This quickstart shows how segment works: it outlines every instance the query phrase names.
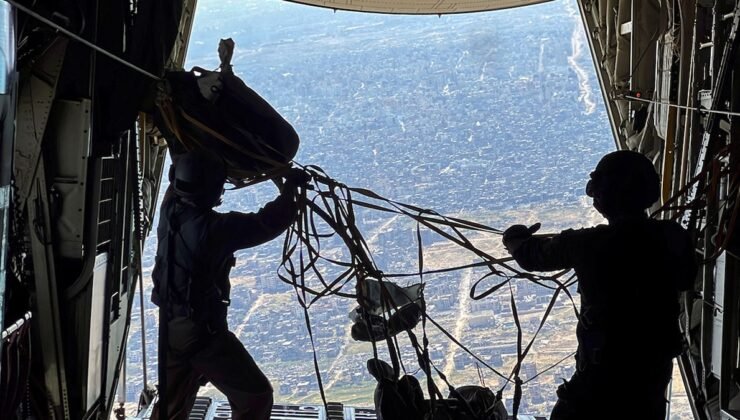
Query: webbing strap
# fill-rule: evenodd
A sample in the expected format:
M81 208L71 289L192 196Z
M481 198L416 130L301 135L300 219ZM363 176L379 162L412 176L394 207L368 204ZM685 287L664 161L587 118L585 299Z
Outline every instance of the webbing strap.
M422 305L422 342L409 330L408 335L421 369L427 376L427 387L431 399L443 398L432 377L432 371L452 389L446 377L429 358L426 322L431 323L452 342L505 382L499 393L511 382L515 385L514 393L521 399L521 389L524 382L518 377L522 364L532 348L561 292L567 295L577 316L578 310L569 288L575 283L575 276L568 270L549 275L534 274L522 271L510 264L514 258L509 257L497 258L476 247L463 231L500 234L501 230L461 219L442 216L433 211L387 199L367 189L350 188L330 178L318 167L308 165L306 169L312 178L310 199L304 191L299 200L300 216L286 236L281 264L278 275L281 280L293 286L301 304L307 308L322 297L333 295L350 298L363 298L343 289L349 284L360 285L368 275L377 279L382 286L387 279L418 276L424 284L424 275L446 273L465 269L486 268L486 272L474 284L470 292L472 299L482 299L498 291L507 284L510 288L510 299L517 329L517 363L509 374L505 375L484 361L432 318L426 310L426 306ZM355 207L397 215L414 220L417 224L416 231L418 270L410 273L384 273L375 265L370 248L356 225ZM512 283L515 280L525 280L555 291L534 335L524 344ZM426 270L423 251L422 227L459 246L482 260L455 266ZM323 255L322 242L333 237L339 239L344 245L349 257ZM394 370L397 374L402 361L399 356L397 339L386 338ZM490 278L504 278L488 290L478 293L477 288ZM324 268L326 264L340 269L340 273L328 281ZM385 307L397 309L386 293L382 294ZM377 349L373 341L373 355L378 358ZM319 378L320 393L324 392Z
M311 344L314 367L318 385L322 402L328 413L328 404L326 398L322 379L317 357L314 338L313 336L310 319L307 306L303 305L304 312L304 316Z
M420 347L418 341L412 331L407 331L408 336L416 353L420 368L425 372L428 394L430 397L432 410L434 410L436 396L443 398L432 378L431 371L431 362L428 349L429 345L429 341L426 331L426 301L423 297L421 301L422 317L422 335L423 345ZM417 220L416 229L418 267L418 275L420 283L424 285L424 267L423 244L423 239L421 235L420 224Z
M513 317L517 330L517 361L510 376L514 376L515 388L512 406L513 416L516 420L521 400L521 387L522 383L519 375L524 357L522 349L522 330L513 290L511 283L508 283L510 292L510 300Z

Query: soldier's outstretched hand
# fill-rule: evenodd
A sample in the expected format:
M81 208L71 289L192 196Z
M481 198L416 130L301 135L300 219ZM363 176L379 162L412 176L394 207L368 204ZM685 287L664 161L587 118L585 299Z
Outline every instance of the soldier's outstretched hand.
M541 225L540 223L536 223L529 227L522 225L512 225L504 231L502 240L505 247L510 253L514 253L521 245L525 241L532 237L532 235L540 229Z
M292 189L296 189L299 187L304 187L311 181L311 177L308 172L303 169L299 168L291 168L285 176L284 175L285 180L284 184L286 188Z

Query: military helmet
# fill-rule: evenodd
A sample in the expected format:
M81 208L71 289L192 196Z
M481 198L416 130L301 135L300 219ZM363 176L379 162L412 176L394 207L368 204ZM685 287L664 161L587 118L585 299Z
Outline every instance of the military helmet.
M222 160L212 155L200 152L188 152L175 159L172 183L174 191L177 196L193 203L200 207L213 207L220 204L220 198L222 194L226 177L225 166Z
M586 187L587 196L594 198L594 205L601 212L605 214L628 211L641 211L648 208L660 198L660 181L652 163L645 155L633 151L623 150L607 154L601 159L592 173Z

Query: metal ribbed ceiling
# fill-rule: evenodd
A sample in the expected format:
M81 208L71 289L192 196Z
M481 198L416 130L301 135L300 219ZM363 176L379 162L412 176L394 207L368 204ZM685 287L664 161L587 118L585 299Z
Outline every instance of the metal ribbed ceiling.
M292 2L315 6L340 10L375 13L424 15L425 14L443 14L466 13L496 10L524 6L546 2L552 0L286 0Z

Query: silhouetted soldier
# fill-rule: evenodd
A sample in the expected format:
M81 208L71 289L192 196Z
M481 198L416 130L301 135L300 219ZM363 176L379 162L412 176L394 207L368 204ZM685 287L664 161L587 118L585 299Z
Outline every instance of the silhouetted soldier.
M212 209L220 204L226 176L223 162L202 154L186 153L175 163L171 188L163 201L158 228L158 249L152 277L154 282L152 301L159 306L162 302L163 282L166 282L168 315L167 390L168 418L173 419L187 419L200 385L209 382L225 394L231 405L233 419L268 420L273 401L271 384L235 335L228 330L226 318L230 292L229 273L235 262L234 251L266 243L287 229L295 219L297 210L295 199L297 188L308 180L308 176L295 168L289 175L279 197L265 206L257 213L217 213ZM159 407L155 407L153 419L159 418Z
M593 198L593 206L608 220L608 224L579 230L566 230L552 237L531 236L540 226L513 225L504 232L503 243L522 268L533 271L548 271L573 268L578 276L581 308L577 329L578 346L575 375L557 389L558 400L551 414L551 420L574 419L665 419L666 405L665 393L672 374L672 359L682 351L683 340L679 328L679 292L690 288L697 270L692 242L687 232L674 222L649 219L645 211L659 198L659 180L652 164L644 155L630 151L618 151L605 155L598 164L586 187L586 194Z

